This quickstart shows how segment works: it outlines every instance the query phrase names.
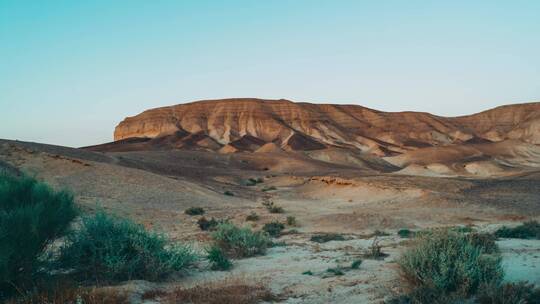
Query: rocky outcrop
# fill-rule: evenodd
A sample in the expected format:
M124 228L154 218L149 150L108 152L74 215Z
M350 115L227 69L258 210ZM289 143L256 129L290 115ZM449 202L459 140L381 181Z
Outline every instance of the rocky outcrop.
M534 144L540 144L540 103L519 104L500 107L473 115L452 118L436 116L428 113L414 112L383 112L355 105L341 105L298 103L287 100L266 100L245 98L202 101L148 110L138 115L126 118L115 128L114 137L116 141L131 138L151 138L146 147L201 149L217 151L227 145L235 148L224 148L226 152L239 151L256 151L267 143L273 143L280 149L291 151L302 151L322 149L329 147L349 148L381 156L397 154L426 147L483 142L496 142L508 139L515 139Z

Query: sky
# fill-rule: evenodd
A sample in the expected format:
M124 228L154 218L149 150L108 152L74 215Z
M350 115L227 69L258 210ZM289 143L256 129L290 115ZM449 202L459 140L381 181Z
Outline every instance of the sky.
M354 0L229 1L181 0L170 1L106 0L79 1L65 0L0 0L0 137L77 147L112 141L114 127L125 117L135 115L147 109L199 100L235 97L252 97L322 103L357 104L385 111L423 111L444 116L466 115L504 104L540 101L540 1L368 1Z

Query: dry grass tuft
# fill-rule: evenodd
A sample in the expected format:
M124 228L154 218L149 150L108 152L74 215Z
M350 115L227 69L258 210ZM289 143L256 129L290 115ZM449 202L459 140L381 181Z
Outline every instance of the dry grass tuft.
M161 303L174 304L184 303L197 304L254 304L263 301L271 301L276 300L275 296L263 283L258 283L252 284L251 279L243 278L231 278L223 281L211 282L188 288L178 288L171 292L157 291L151 291L144 294L142 299L159 299Z
M90 288L74 287L58 285L56 288L45 290L38 293L10 300L5 304L40 304L44 303L51 304L74 304L78 303L89 304L129 304L128 295L124 292L109 288Z

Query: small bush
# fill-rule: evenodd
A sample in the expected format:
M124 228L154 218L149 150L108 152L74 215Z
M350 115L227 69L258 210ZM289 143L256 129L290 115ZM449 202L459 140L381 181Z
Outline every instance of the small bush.
M264 181L263 179L259 177L260 178L249 178L245 183L246 186L254 186L260 183L263 183Z
M372 235L377 236L389 236L390 234L384 231L379 230L375 230L374 234Z
M315 235L310 238L311 241L319 243L325 243L331 241L344 241L345 239L342 235L333 233L329 233L327 234L323 234Z
M207 251L207 258L211 264L211 269L214 270L228 270L232 268L232 264L231 262L221 248L217 246L211 246Z
M286 227L281 223L274 221L275 222L268 223L264 225L263 230L271 236L274 237L278 237L281 235L281 231Z
M341 268L337 267L338 268L329 268L325 271L332 274L336 276L341 276L345 274Z
M277 206L272 202L268 202L270 203L266 203L265 206L270 213L274 213L278 214L280 213L284 213L284 209L282 207L278 206Z
M266 192L276 190L278 189L274 186L269 186L271 187L266 187L261 190L261 191Z
M424 235L417 241L415 246L406 251L398 261L402 271L403 276L413 288L413 292L409 295L414 299L413 303L440 303L439 300L456 296L466 297L475 293L481 284L498 284L502 281L503 273L501 265L501 258L498 254L488 255L484 254L484 250L480 247L471 243L470 239L465 235L451 231L443 230Z
M454 231L460 233L469 233L474 232L474 228L471 226L458 226L450 228L451 231Z
M84 217L80 228L67 236L66 244L60 249L59 266L64 269L72 269L74 274L85 280L118 281L135 279L156 280L160 279L172 272L185 269L195 261L196 257L192 250L188 247L170 244L164 235L146 231L142 225L136 224L129 220L114 217L101 212L99 212L93 216Z
M501 228L495 232L495 236L503 238L508 238L531 239L540 239L540 223L537 221L530 221L524 223L521 225L514 228L510 228L505 226Z
M297 222L295 217L293 216L288 216L286 220L287 224L287 225L292 226L297 226Z
M193 216L196 215L202 215L206 212L205 211L203 208L199 207L191 207L185 210L185 214Z
M382 247L383 246L379 245L379 242L376 236L373 241L371 246L370 246L368 251L363 255L365 258L374 259L383 259L389 255L383 252L382 251Z
M266 253L267 248L271 245L271 241L265 232L254 232L248 228L241 228L229 223L222 223L217 226L216 231L212 232L212 236L220 248L222 248L227 255L233 257L249 257Z
M257 221L261 218L256 214L258 213L252 212L250 214L246 216L246 221Z
M210 230L214 230L217 226L220 223L212 217L209 221L205 217L201 217L197 222L198 225L201 230L205 231Z
M496 284L481 286L477 299L477 303L482 304L515 304L540 303L540 288L535 288L533 284L529 284L526 282L520 282L518 283L506 283L501 286Z
M354 261L353 261L351 265L351 269L359 269L360 265L361 267L362 261L363 260L356 260Z
M234 193L228 190L224 192L224 195L230 196L234 196Z
M5 174L0 174L0 298L14 291L15 286L21 290L28 288L41 272L46 261L42 257L47 247L57 238L65 234L71 222L78 214L72 195L64 191L56 192L45 184L27 176L16 177Z
M484 253L490 254L499 252L498 246L497 245L495 241L496 241L496 237L492 234L488 233L472 233L468 235L468 238L471 244L482 249Z
M415 236L415 232L408 229L400 229L397 234L402 238L410 238Z
M309 276L313 275L313 272L310 270L303 272L302 275L311 275Z

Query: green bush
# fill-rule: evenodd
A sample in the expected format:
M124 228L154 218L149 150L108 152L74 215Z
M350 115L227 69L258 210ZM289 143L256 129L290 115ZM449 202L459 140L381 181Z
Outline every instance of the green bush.
M227 189L224 193L224 195L230 196L234 196L235 194L232 192L228 190Z
M310 238L311 241L319 243L325 243L331 241L344 241L345 239L342 235L333 233L329 233L327 234L323 234L315 235Z
M503 273L501 265L501 257L497 254L487 255L482 247L473 244L467 236L461 233L444 230L423 235L417 242L415 246L406 251L398 261L404 277L414 289L411 295L419 303L423 301L434 301L433 299L451 298L455 295L466 297L475 293L481 284L498 284L502 281Z
M172 272L183 270L192 264L197 258L190 247L170 244L164 235L146 231L143 226L126 219L117 218L106 214L101 211L93 216L84 217L80 228L68 235L65 243L60 252L59 261L59 267L63 269L69 269L77 276L84 280L117 281L136 279L143 279L152 281L161 279Z
M223 249L226 254L231 257L249 257L266 253L267 248L271 245L271 241L265 232L254 232L250 229L246 227L242 228L236 226L230 223L222 223L217 226L216 230L211 234L218 246Z
M360 265L361 267L362 261L363 260L358 259L360 260L357 260L353 261L351 265L351 269L359 269Z
M274 237L278 237L280 236L282 231L285 227L283 224L275 221L274 222L268 223L263 226L263 230L271 236Z
M42 258L47 247L57 238L63 235L67 230L71 222L78 214L72 195L64 191L56 192L47 185L29 177L16 177L5 174L0 174L0 297L5 293L9 293L13 288L24 289L35 280L46 261Z
M205 210L203 208L199 207L191 207L187 209L186 209L184 213L188 215L194 216L195 215L201 215L205 213Z
M496 237L492 234L488 233L472 233L467 236L472 245L482 248L483 252L488 254L500 252L497 245L495 241L496 241Z
M207 258L208 260L211 264L211 269L214 270L228 270L232 268L232 264L231 262L228 258L223 250L219 247L214 245L207 249Z
M540 239L540 223L537 221L531 221L523 223L522 225L513 228L509 228L505 226L501 228L495 232L495 236L503 238L508 238L531 239Z
M415 232L408 229L401 229L396 233L402 238L410 238L415 236Z
M278 189L274 186L269 186L271 187L266 187L261 190L261 191L266 192L276 190Z

